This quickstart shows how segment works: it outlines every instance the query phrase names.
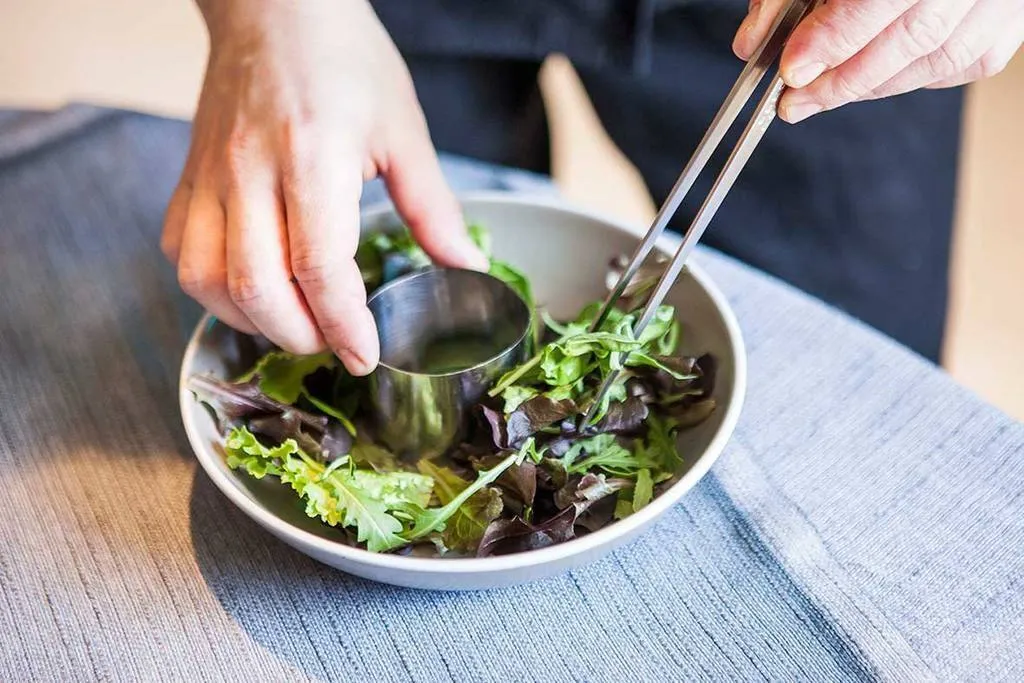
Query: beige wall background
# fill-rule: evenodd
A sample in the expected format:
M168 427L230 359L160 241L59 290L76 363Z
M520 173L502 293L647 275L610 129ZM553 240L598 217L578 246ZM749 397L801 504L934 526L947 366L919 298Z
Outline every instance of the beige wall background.
M1020 54L1003 75L969 87L960 173L950 322L944 365L958 380L1016 417L1024 419L1024 135L1024 58ZM207 48L203 26L190 0L143 2L128 0L0 0L0 106L54 107L73 100L127 107L164 115L190 117L199 90ZM639 175L605 135L569 62L554 56L544 67L541 78L552 126L554 175L566 196L573 201L642 223L651 219L655 209Z

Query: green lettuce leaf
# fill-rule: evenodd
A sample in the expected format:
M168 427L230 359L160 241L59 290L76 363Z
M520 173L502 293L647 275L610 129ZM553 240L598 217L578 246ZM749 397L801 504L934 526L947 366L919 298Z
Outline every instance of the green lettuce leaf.
M470 238L474 243L486 256L491 257L492 253L492 241L489 231L479 223L470 223L466 228Z
M490 274L495 277L501 280L520 296L523 300L532 310L534 303L531 284L528 279L522 272L510 265L504 262L492 259L490 267Z
M253 476L262 477L271 474L278 476L283 483L289 484L306 503L306 514L332 526L355 528L357 540L365 544L370 552L383 552L403 546L408 542L401 536L403 524L399 517L406 517L409 509L419 509L429 501L433 484L432 479L415 473L395 472L384 474L361 470L352 470L346 458L337 460L328 468L303 452L292 438L273 448L263 446L247 428L239 427L230 432L226 442L227 464L234 469L243 468Z
M633 513L632 491L628 490L620 490L617 496L613 514L614 519L619 520L626 518Z
M525 402L535 397L539 394L539 390L534 387L515 385L509 387L502 393L502 397L505 403L503 412L507 415L512 413L520 407Z
M399 469L398 458L390 451L362 437L356 439L351 449L351 458L357 467L368 466L376 472L391 472Z
M633 512L638 511L649 503L653 497L653 481L650 470L646 469L640 469L637 474L632 503L632 508Z
M313 355L301 356L282 351L273 351L263 356L238 382L247 382L258 376L258 385L261 391L273 399L288 404L294 404L304 392L303 382L306 377L321 368L332 368L335 364L335 356L329 352Z

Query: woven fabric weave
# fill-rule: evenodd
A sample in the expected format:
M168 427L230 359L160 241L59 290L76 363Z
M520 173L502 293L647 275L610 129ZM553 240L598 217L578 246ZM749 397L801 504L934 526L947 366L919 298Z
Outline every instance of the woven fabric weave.
M647 534L603 561L544 582L473 594L421 593L358 580L319 564L273 539L231 506L198 468L183 434L176 404L176 379L181 351L201 311L178 292L173 271L157 252L162 215L187 149L187 124L124 112L75 106L53 113L0 112L0 495L0 680L674 681L679 680L1022 680L1024 668L1024 426L988 406L929 364L855 321L747 267L706 250L697 256L734 305L749 347L750 390L737 432L712 473ZM446 158L445 166L456 187L551 192L543 178ZM363 199L380 200L383 188L370 184Z

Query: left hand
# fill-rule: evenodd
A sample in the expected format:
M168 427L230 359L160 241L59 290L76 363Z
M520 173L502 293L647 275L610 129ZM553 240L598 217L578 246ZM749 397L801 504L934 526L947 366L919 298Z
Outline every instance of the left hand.
M779 103L779 117L793 124L817 113L857 101L876 99L924 88L953 87L995 75L1003 70L1024 41L1024 0L831 0L812 11L794 31L782 54L780 69L788 88ZM734 53L747 60L763 39L777 14L787 5L787 0L751 0L751 9L737 33L733 45Z

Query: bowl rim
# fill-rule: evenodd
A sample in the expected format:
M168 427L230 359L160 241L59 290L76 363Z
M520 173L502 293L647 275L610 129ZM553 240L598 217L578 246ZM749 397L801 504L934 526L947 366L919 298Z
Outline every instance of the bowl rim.
M204 314L191 335L183 356L179 378L179 405L186 434L197 460L218 489L251 518L280 538L295 541L324 555L337 556L356 564L377 569L425 574L465 575L501 573L556 562L587 553L647 526L673 506L706 474L719 457L735 429L745 399L747 379L747 362L745 346L738 322L724 295L700 266L692 262L687 264L687 270L709 296L720 314L727 330L735 361L731 403L727 407L722 423L703 453L677 482L639 511L587 535L544 548L519 553L481 558L423 558L371 552L324 538L295 526L272 513L250 498L214 461L217 453L202 440L195 418L201 412L192 410L195 398L186 387L202 335L215 320L209 313ZM601 224L637 238L642 237L645 230L625 220L580 207L558 196L489 190L457 193L460 204L493 203L551 209ZM394 212L393 202L384 201L361 210L361 223L381 218ZM655 248L664 251L673 246L675 240L662 238Z

